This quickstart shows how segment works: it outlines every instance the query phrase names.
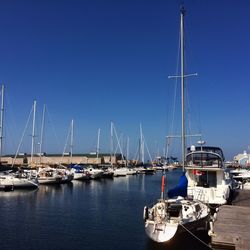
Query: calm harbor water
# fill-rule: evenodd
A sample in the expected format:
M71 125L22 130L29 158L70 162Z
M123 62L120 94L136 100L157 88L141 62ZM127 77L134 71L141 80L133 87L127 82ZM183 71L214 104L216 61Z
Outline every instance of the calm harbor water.
M161 183L161 172L154 175L142 175L122 177L85 182L75 181L71 183L58 186L40 186L39 190L31 191L26 191L0 192L0 214L1 250L10 249L68 249L107 250L111 249L122 250L132 249L141 250L172 249L209 249L189 235L184 235L166 244L156 244L148 239L144 231L144 222L142 217L143 211L143 207L150 204L160 197ZM181 174L180 169L167 173L167 187L173 187ZM203 232L199 237L206 239Z

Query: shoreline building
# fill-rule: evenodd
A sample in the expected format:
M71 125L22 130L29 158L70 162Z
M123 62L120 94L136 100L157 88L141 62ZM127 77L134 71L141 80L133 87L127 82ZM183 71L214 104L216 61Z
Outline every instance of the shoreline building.
M235 156L234 157L234 164L236 165L248 167L250 166L250 154L246 154L248 153L245 151L242 153L240 153Z

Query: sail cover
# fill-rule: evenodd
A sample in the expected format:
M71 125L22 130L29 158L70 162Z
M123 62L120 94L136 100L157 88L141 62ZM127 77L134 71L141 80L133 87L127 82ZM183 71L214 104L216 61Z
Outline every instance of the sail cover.
M188 181L184 172L183 174L180 178L177 186L172 189L171 188L168 192L168 197L171 198L178 196L186 197L187 195L187 189Z

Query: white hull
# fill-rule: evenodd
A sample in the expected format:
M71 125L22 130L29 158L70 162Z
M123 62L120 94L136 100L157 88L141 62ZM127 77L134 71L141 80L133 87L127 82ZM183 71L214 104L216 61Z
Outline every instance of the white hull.
M7 190L5 191L10 190L14 190L14 188L13 181L9 178L4 177L6 176L0 176L0 189L3 190Z
M145 230L146 233L150 239L156 242L162 243L168 241L177 235L186 231L186 229L193 231L200 229L206 229L209 216L209 211L206 205L202 204L201 202L182 199L173 199L169 200L160 200L151 208L144 208Z
M103 175L104 170L103 172L103 170L91 168L87 168L86 170L89 174L91 179L98 179L102 177Z
M122 176L126 176L128 172L128 169L126 168L118 168L114 170L114 175L112 176L117 177Z
M174 237L178 229L178 224L164 223L155 224L154 222L148 222L148 223L145 227L146 234L147 234L150 239L156 242L160 243L169 241L170 239Z
M52 184L60 184L62 182L62 178L60 177L39 177L38 180L39 184L43 185Z
M33 189L38 188L39 184L36 182L32 180L27 179L15 178L14 177L13 183L14 189Z
M75 171L74 176L74 180L89 180L90 178L90 176L84 173L76 173Z

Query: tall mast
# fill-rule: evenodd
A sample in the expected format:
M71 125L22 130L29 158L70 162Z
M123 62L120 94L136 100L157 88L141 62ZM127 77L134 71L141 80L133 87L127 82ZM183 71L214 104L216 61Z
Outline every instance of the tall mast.
M34 100L33 107L33 121L32 125L33 123L32 128L32 136L31 151L31 163L33 162L34 148L35 132L35 124L36 108L36 100Z
M2 152L2 148L3 132L3 122L4 106L4 86L2 83L1 98L1 106L0 121L0 161L1 163Z
M184 108L185 100L185 95L184 91L185 85L184 81L185 77L184 64L184 18L185 12L184 7L181 7L181 21L180 25L181 33L181 91L182 109L182 132L181 136L182 142L182 156L183 172L185 168L185 159L186 151L185 153L186 148L185 137L185 106Z
M142 125L140 123L140 148L141 160L144 165L144 141L142 129Z
M40 165L42 162L42 149L43 143L44 127L45 119L46 105L44 104L42 116L42 121L41 130L40 139L40 143L39 147L40 146L39 150L40 158Z
M129 157L129 137L127 137L126 150L126 165L128 165Z
M182 6L180 11L181 13L180 31L181 49L181 75L179 76L170 76L167 78L181 78L181 106L182 112L181 110L182 126L181 138L182 150L182 165L183 171L185 170L186 150L186 139L187 135L185 133L185 83L184 81L186 77L195 76L197 76L197 73L189 74L185 74L184 63L184 20L185 12L186 12L183 6ZM168 138L175 137L180 137L178 136L168 136ZM199 135L191 135L194 136L201 136Z
M110 133L110 161L111 167L113 164L112 163L113 149L113 122L111 122Z
M70 160L72 164L73 150L73 146L74 132L74 121L72 118L71 125L71 136L70 151Z
M99 127L98 132L97 142L96 157L97 157L96 160L97 166L98 164L99 153L100 147L100 133L101 129Z

